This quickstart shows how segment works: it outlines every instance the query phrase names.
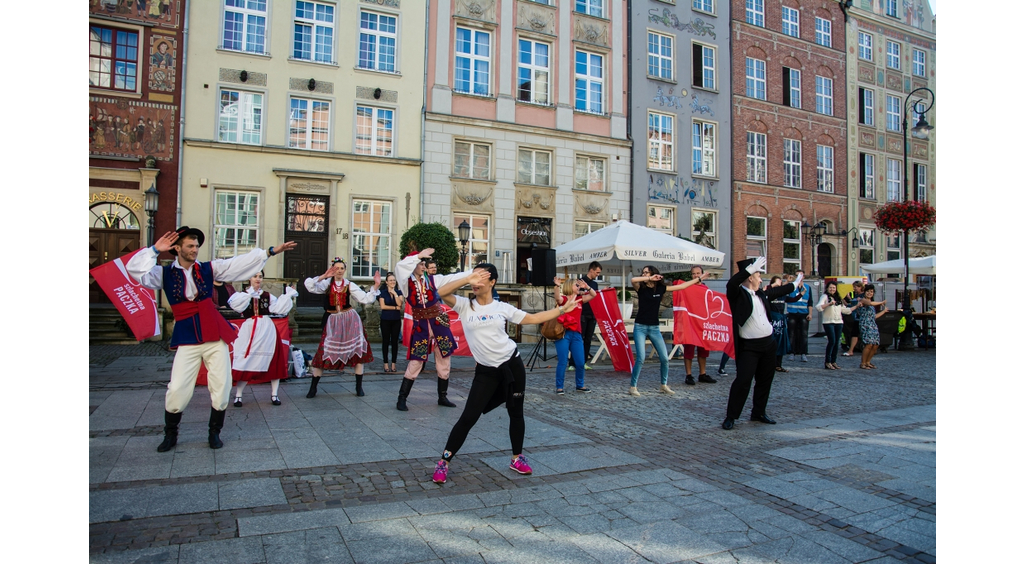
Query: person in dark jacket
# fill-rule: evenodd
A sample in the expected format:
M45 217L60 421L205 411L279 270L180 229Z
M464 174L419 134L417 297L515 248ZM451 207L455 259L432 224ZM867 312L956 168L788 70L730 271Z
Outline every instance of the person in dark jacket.
M790 293L803 281L800 274L793 283L761 289L761 270L767 262L765 256L756 259L746 259L737 263L738 271L727 283L726 292L733 318L733 334L736 351L737 375L730 390L726 417L722 425L723 429L730 430L734 427L734 422L740 415L750 391L752 379L755 383L751 420L769 424L777 423L765 413L775 370L775 359L777 348L768 314L770 309L769 302L776 297Z

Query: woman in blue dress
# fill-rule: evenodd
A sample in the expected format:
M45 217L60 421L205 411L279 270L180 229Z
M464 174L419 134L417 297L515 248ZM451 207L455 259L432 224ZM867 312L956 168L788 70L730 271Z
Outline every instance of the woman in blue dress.
M876 319L885 314L887 310L884 306L885 300L874 302L875 288L873 284L869 284L864 287L864 293L861 302L861 307L857 310L861 333L860 337L863 344L862 358L860 366L861 369L877 369L870 361L878 350L880 343L880 336L877 325ZM881 311L876 313L875 306L883 306Z

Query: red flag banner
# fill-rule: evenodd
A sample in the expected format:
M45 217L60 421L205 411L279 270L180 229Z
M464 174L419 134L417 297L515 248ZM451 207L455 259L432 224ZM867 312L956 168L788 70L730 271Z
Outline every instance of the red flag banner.
M633 352L629 344L629 336L626 331L614 288L606 288L596 294L598 295L589 302L594 314L597 326L600 330L615 371L626 372L631 372L635 362Z
M472 356L468 342L465 338L461 321L457 312L442 302L441 307L448 315L450 323L450 329L457 344L457 348L453 355L466 356ZM411 311L411 307L406 301L403 319L402 342L407 349L410 345L412 330L412 324L413 320Z
M731 310L725 294L713 291L702 285L695 285L673 293L673 315L674 325L673 344L686 344L699 346L710 351L722 351L731 358L735 358Z
M278 350L274 355L282 355L283 358L287 359L290 352L290 343L292 335L292 331L289 325L289 317L283 317L281 318L271 318L276 326L280 340L278 344ZM204 363L201 363L196 385L208 386L207 373L207 369ZM236 318L227 320L238 330L246 319ZM229 344L229 358L233 358L233 344Z
M129 254L115 259L89 270L90 274L122 315L137 340L141 341L161 334L154 291L144 287L132 278L127 272L125 265L138 250Z

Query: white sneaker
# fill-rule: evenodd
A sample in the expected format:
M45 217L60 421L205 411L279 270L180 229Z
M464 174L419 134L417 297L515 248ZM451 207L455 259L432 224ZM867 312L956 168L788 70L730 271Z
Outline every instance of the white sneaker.
M808 362L808 359L806 354L802 354L801 356L800 354L800 361L803 362Z
M640 393L637 388L638 387L630 387L629 390L629 395L638 397L642 395Z
M795 358L793 354L789 354L787 357L787 361L792 362L796 359Z

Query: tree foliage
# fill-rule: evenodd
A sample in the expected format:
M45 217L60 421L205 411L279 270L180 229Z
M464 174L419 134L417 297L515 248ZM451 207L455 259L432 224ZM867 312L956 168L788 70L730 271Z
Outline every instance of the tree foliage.
M404 257L427 248L433 248L435 251L432 257L437 263L439 273L448 273L459 266L459 254L455 236L449 228L440 222L426 223L420 222L412 226L402 234L400 241L400 255Z

